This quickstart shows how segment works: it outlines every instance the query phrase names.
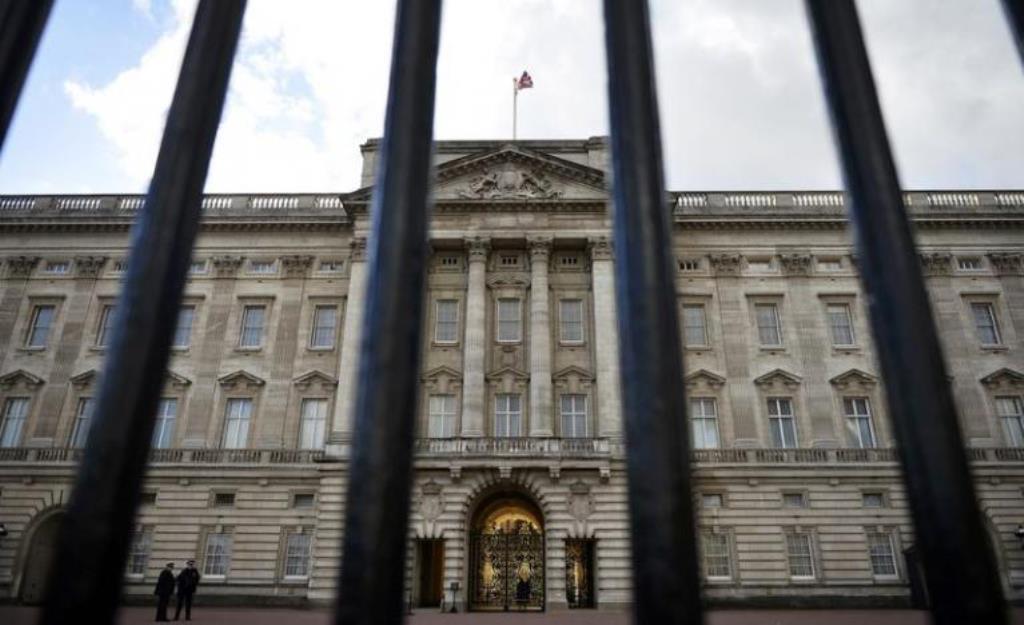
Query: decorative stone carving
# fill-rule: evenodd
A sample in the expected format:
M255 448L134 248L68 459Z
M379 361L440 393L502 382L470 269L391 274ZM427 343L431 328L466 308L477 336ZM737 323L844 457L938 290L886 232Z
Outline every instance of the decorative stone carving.
M613 260L613 248L611 239L605 236L591 237L589 243L590 251L592 260L596 261L605 260Z
M254 375L243 370L239 370L232 373L222 376L218 380L219 384L224 388L228 390L238 389L243 390L255 390L265 384L264 380Z
M350 261L357 262L366 260L367 256L367 239L364 237L354 237L350 242Z
M530 237L527 242L530 254L531 262L536 263L546 263L550 256L552 241L552 237Z
M107 260L106 256L81 256L75 258L75 265L78 276L89 277L95 278L103 268Z
M34 256L16 256L6 258L7 272L7 276L13 278L28 278L40 260L40 257Z
M428 521L435 521L443 513L442 487L431 480L426 483L422 486L422 495L419 506L419 511L422 517Z
M487 258L490 248L490 239L482 237L467 238L465 242L470 262L485 262Z
M34 388L42 385L44 381L37 376L23 369L18 369L0 377L0 388L7 390L14 388L20 384L27 388Z
M296 377L293 381L296 388L301 391L305 391L317 384L322 389L334 388L338 386L338 380L335 378L321 371L315 369Z
M804 276L809 275L812 264L812 259L811 255L802 253L792 253L790 254L780 254L780 261L784 274L795 276Z
M192 384L191 380L183 376L172 371L168 370L165 377L165 385L170 388L179 391L183 390Z
M555 189L551 181L543 174L536 170L521 168L512 163L505 163L495 171L490 171L474 178L457 191L458 197L473 199L551 199L560 197L563 192Z
M709 255L709 260L716 275L721 276L738 276L740 272L742 261L741 255L737 254L721 253L723 254L713 254Z
M838 375L829 380L831 384L840 390L846 390L850 388L859 388L864 389L873 387L877 382L876 377L861 370L854 368Z
M948 253L921 253L920 257L923 273L928 276L941 276L950 275L952 270L952 255Z
M583 521L590 517L594 509L594 498L589 485L579 480L570 485L570 494L568 500L568 505L570 513L577 521Z
M991 390L1010 391L1014 391L1024 389L1024 373L1004 367L980 379L980 383Z
M802 381L801 377L781 369L777 368L755 379L754 384L760 387L771 386L775 384L779 384L786 388L792 389L798 387Z
M217 277L224 277L229 278L235 276L242 264L243 260L242 256L216 256L211 258L211 262L214 268Z
M313 263L313 256L305 255L287 255L280 258L285 277L305 277Z
M98 379L99 374L97 370L93 369L90 369L79 374L75 375L70 378L70 381L75 388L82 389L94 384Z
M1019 275L1024 273L1024 255L1017 253L989 253L988 257L997 275Z
M700 369L685 376L684 381L688 389L694 389L703 386L711 390L716 390L724 386L727 380L723 377L705 369Z

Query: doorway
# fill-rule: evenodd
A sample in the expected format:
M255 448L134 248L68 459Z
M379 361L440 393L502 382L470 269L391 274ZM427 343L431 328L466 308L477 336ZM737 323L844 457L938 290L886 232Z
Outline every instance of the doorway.
M25 556L23 573L20 588L20 598L23 603L30 604L41 604L45 597L46 586L55 555L57 538L61 523L65 515L60 511L49 515L40 521L30 538L30 543Z
M418 592L417 607L440 607L443 595L444 555L444 541L440 539L422 539L416 541L416 553L418 572L417 588Z
M568 608L594 608L594 586L593 567L595 547L595 539L566 539L566 595Z
M500 493L483 502L474 516L470 541L470 608L474 610L543 610L545 603L545 554L543 528L540 511L534 504L520 495Z

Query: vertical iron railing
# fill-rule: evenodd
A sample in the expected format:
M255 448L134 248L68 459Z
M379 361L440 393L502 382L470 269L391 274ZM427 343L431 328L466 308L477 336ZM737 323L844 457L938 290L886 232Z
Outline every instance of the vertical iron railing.
M0 148L2 146L22 88L54 0L0 0Z
M127 277L117 304L115 325L102 375L93 423L57 541L56 563L49 579L42 623L64 625L88 616L93 623L112 623L119 601L133 522L151 441L158 399L165 382L169 351L199 222L203 188L224 101L246 0L202 0L198 5L146 202L132 231Z
M398 0L385 128L371 208L372 229L368 244L369 257L366 302L356 396L339 591L335 622L341 625L399 624L402 619L405 555L412 476L412 446L420 363L423 297L427 255L427 232L436 69L439 42L441 0Z
M1023 63L1024 61L1024 0L1002 0L1004 8L1011 31L1011 34L1015 42Z
M681 350L664 347L680 345L667 197L664 184L651 36L647 0L604 0L612 161L616 310L618 321L632 544L634 613L636 623L695 624L702 622L695 533L690 477L689 452Z
M916 532L936 624L1005 623L1007 615L1000 582L975 495L945 365L882 116L856 9L852 0L806 0L836 143L839 150L859 254L860 274L869 305L871 325L880 360Z

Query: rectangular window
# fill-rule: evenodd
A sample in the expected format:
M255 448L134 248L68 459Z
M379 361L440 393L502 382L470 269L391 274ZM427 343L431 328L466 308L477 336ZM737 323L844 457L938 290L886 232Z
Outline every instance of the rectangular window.
M428 404L428 436L432 438L452 438L455 434L455 396L451 394L437 394L429 396Z
M521 300L517 298L509 298L497 300L497 340L500 342L517 342L521 340Z
M755 308L760 346L773 347L782 345L782 337L779 314L777 305L773 304L757 304Z
M300 448L316 450L324 447L325 440L327 403L327 399L303 399L301 405L300 442Z
M695 272L700 270L700 259L683 259L679 261L679 269L684 272Z
M318 270L319 272L328 273L338 273L342 271L343 267L343 261L339 260L323 260L319 262Z
M266 305L247 305L243 309L239 346L245 348L257 348L262 346L266 311Z
M208 533L206 541L203 563L203 575L215 577L225 577L230 568L232 545L232 536L227 533Z
M876 442L868 398L844 398L843 402L848 441L851 447L862 448L872 448L876 446Z
M168 448L172 446L176 420L177 406L177 399L171 398L161 398L158 404L157 417L153 433L152 447L157 449Z
M805 494L801 492L786 492L782 494L782 505L786 508L805 508L807 505L807 500Z
M500 393L495 396L495 420L494 435L497 437L515 437L520 436L521 408L520 394L504 393Z
M133 533L127 560L127 574L133 576L144 576L145 574L150 552L152 533L147 530L140 530Z
M862 504L864 508L869 508L876 509L885 507L885 498L883 493L879 492L866 492L862 494Z
M711 449L720 447L717 417L717 404L715 398L692 398L690 402L691 416L692 444L694 449Z
M833 346L850 346L854 345L854 332L851 312L848 304L831 304L827 306L827 314L831 337Z
M30 348L46 348L49 336L54 319L56 307L53 305L39 305L34 308L31 319L30 328L26 338L26 346Z
M102 309L96 337L96 347L106 347L109 341L112 331L113 320L115 315L115 306L111 305L105 305Z
M194 275L198 275L207 273L207 261L203 260L197 260L191 262L189 269L189 273Z
M70 268L71 266L69 261L47 261L44 266L43 271L44 273L54 275L65 275L70 273Z
M330 305L322 305L314 307L313 326L310 341L310 347L315 348L333 348L335 344L336 329L337 321L337 307Z
M20 446L22 434L27 416L30 399L13 397L7 399L4 407L3 422L0 428L0 447L6 448Z
M227 400L225 411L225 424L222 447L228 449L238 449L245 448L247 444L248 432L251 419L252 400L248 398L233 398Z
M560 412L561 416L561 436L567 438L582 438L587 436L587 426L588 416L586 395L580 394L563 394L561 398Z
M309 574L309 566L311 547L311 533L289 532L286 539L284 573L284 578L307 578Z
M792 402L790 398L768 398L768 407L769 422L772 445L777 448L797 448L796 428Z
M891 534L886 532L869 532L867 536L868 549L871 567L873 575L877 577L897 577L897 570L895 555L895 551Z
M519 255L499 255L499 262L500 266L505 267L515 267L519 266Z
M701 495L701 507L707 509L723 507L723 495L719 493L705 493Z
M817 262L818 269L822 271L839 271L841 268L841 261L838 259L818 259Z
M981 259L978 257L958 257L957 262L959 270L966 271L977 271L982 269Z
M172 346L176 348L186 348L190 347L192 330L195 316L195 306L182 306L179 311Z
M235 504L236 497L235 493L227 492L214 493L213 506L216 507L233 507Z
M732 578L731 555L728 535L723 533L717 533L705 531L702 536L703 551L702 555L705 577L710 580L726 580Z
M560 341L564 343L582 343L584 339L583 316L583 304L582 300L576 299L566 299L559 301Z
M766 272L771 270L772 266L770 259L748 259L747 266L750 271L761 272Z
M312 493L297 493L293 495L292 507L298 509L311 509L314 507L315 499L315 495Z
M250 273L255 274L272 274L276 272L276 261L250 261Z
M1002 424L1008 444L1013 447L1024 447L1024 402L1020 396L996 397L997 413Z
M70 447L75 448L83 448L87 439L88 432L92 422L92 415L94 407L94 399L90 397L82 397L79 401L73 426L70 442Z
M435 343L456 343L458 339L458 300L436 300L436 314L434 336Z
M123 259L115 260L112 267L112 273L121 274L125 273L127 270L127 260Z
M815 574L810 534L803 532L786 533L786 543L789 574L793 578L813 579Z
M695 304L691 305L683 305L683 335L684 345L688 347L699 347L708 345L708 338L706 324L706 315L704 305Z
M972 303L971 307L978 337L982 345L999 345L1001 342L999 330L992 303L982 302L984 303Z

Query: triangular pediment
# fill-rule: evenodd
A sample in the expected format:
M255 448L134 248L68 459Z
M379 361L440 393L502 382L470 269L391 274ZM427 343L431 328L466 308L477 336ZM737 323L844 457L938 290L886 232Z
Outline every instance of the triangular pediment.
M12 387L18 384L22 384L26 386L39 386L45 381L41 378L23 369L18 369L0 377L0 386L8 387Z
M183 388L189 386L192 382L187 378L172 371L168 370L166 374L165 384L178 388Z
M691 386L702 382L712 388L716 388L724 385L726 381L724 377L714 373L705 369L700 369L684 376L685 383Z
M510 366L505 366L490 372L486 377L487 381L499 380L508 376L516 379L525 380L529 378L529 374L526 372Z
M296 386L308 386L314 384L319 384L323 386L337 386L338 380L322 371L314 369L294 378L293 381Z
M89 369L70 378L70 382L75 386L80 387L84 387L94 383L98 376L99 372L95 369Z
M444 377L454 380L462 380L462 374L454 369L445 365L441 365L427 371L422 374L423 381L434 380Z
M1004 367L980 379L982 384L988 387L1004 387L1009 388L1024 387L1024 373Z
M802 381L801 377L781 369L777 368L755 379L754 383L760 386L771 385L777 383L787 386L792 386L799 385Z
M229 387L238 385L258 387L265 384L264 380L255 375L243 370L239 370L217 378L220 385Z
M573 365L569 365L554 373L552 377L556 380L567 379L573 377L579 378L580 380L593 381L594 377L592 373L580 367Z
M859 384L863 386L874 385L877 381L876 377L859 369L853 368L830 379L830 383L838 387L844 387L851 384Z

